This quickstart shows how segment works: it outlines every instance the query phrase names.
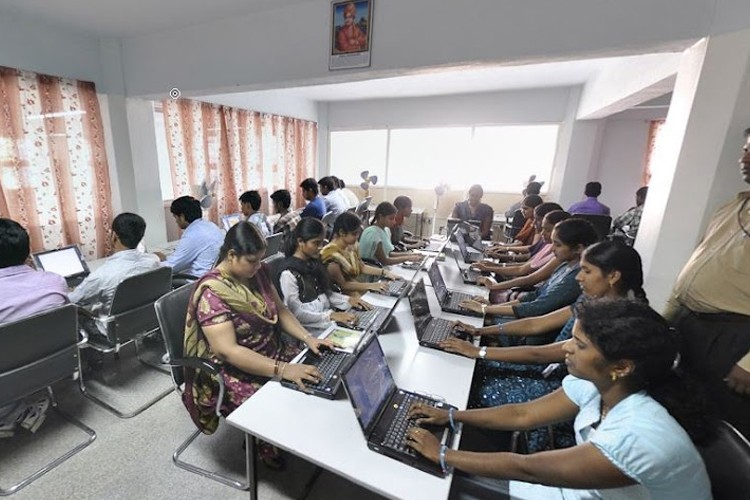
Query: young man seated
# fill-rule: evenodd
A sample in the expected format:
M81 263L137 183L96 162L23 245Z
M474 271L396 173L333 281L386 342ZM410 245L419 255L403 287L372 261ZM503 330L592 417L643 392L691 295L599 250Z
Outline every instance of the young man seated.
M171 205L170 210L179 228L183 230L182 236L174 252L168 256L158 252L156 254L165 266L172 267L174 274L185 274L197 277L201 277L213 267L219 256L219 251L224 239L224 232L213 223L202 218L202 209L199 201L190 196L183 196L174 200Z
M244 192L239 198L241 211L247 221L253 224L260 230L262 235L266 237L272 234L272 229L270 224L267 219L265 214L259 211L261 206L262 200L259 192L255 190Z
M326 206L324 198L319 195L318 184L313 178L307 178L299 185L302 190L303 197L308 203L302 211L300 215L302 218L307 217L314 217L321 220L326 211Z
M273 233L285 232L294 230L301 219L299 211L290 211L291 201L291 195L289 191L285 189L281 189L272 193L270 197L272 201L274 210L279 216L273 227Z

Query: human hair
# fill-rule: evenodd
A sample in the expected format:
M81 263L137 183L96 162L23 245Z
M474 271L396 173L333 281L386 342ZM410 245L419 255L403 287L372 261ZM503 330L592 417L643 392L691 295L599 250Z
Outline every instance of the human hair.
M339 188L342 189L346 188L346 184L344 180L340 178L338 179L339 183Z
M291 202L291 195L289 191L285 189L281 189L274 192L270 195L271 200L276 204L280 205L282 209L286 210L290 208Z
M298 245L298 239L307 242L321 236L325 237L325 227L321 221L313 217L306 217L301 219L293 231L289 231L284 237L283 247L283 251L286 257L290 257L297 251Z
M479 184L474 184L469 188L468 192L469 194L476 193L481 198L483 195L483 189L481 185Z
M647 196L648 190L648 186L646 186L639 188L636 192L636 201L637 205L641 205L646 202L645 201Z
M316 196L319 192L318 187L318 182L313 178L307 178L301 182L300 186L303 190L312 191Z
M532 194L524 197L522 201L522 206L526 206L531 208L535 208L543 203L543 199L538 195Z
M335 220L332 231L334 237L355 233L361 229L362 222L358 216L353 213L347 211L340 214Z
M177 216L184 216L186 221L190 223L202 217L202 209L199 201L191 196L180 196L171 203L170 208L171 213Z
M382 217L386 217L397 213L397 209L394 205L387 201L383 201L377 205L373 218L371 222L371 225L375 224L376 221Z
M262 201L260 194L257 190L245 191L239 198L239 201L244 204L246 203L250 204L251 208L256 211L260 208Z
M338 186L330 176L326 176L326 177L321 178L318 182L319 185L326 188L327 190L331 191L337 188Z
M536 220L542 221L545 216L549 213L555 211L563 211L563 208L559 204L552 202L545 202L536 206L534 210L534 216Z
M146 228L146 222L142 217L136 214L125 212L116 216L112 222L112 230L117 236L120 242L129 249L135 249L139 243L143 238Z
M543 219L546 219L549 224L555 225L558 223L571 218L571 214L563 210L553 210L545 215Z
M405 209L412 206L412 199L407 196L401 195L394 198L393 204L398 211Z
M532 181L526 186L525 190L524 190L527 195L539 195L541 190L542 184L543 183Z
M258 228L253 224L246 221L240 221L228 230L220 250L219 257L219 261L226 259L230 250L232 250L239 256L243 256L256 254L265 251L267 245L265 239Z
M633 364L633 370L627 377L628 388L633 393L644 390L667 410L686 431L695 443L706 442L712 435L712 419L709 413L706 395L698 384L674 367L678 357L679 340L677 334L667 321L643 301L619 298L615 299L600 299L583 301L576 305L577 320L585 335L608 362L629 361Z
M597 197L601 194L602 188L601 183L597 182L588 182L585 186L585 196L590 197Z
M5 218L0 218L0 268L4 268L24 264L30 253L30 241L28 233L20 224L13 220Z
M330 178L331 179L333 183L334 189L338 189L341 187L340 184L340 180L337 176L333 175L331 175Z
M589 221L577 218L570 218L556 224L554 228L557 234L558 239L565 245L570 247L583 246L584 248L598 241L598 235L594 227Z
M620 281L617 285L621 295L647 302L646 293L643 288L643 274L641 257L635 249L619 241L603 241L588 247L584 252L582 259L601 270L604 275L616 271L620 271Z

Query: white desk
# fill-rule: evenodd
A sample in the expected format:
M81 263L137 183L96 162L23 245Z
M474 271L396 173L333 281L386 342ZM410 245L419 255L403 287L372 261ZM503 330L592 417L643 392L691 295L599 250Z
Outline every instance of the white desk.
M386 497L431 500L448 498L452 476L443 479L431 475L369 450L365 438L348 400L343 398L331 401L284 388L277 382L269 382L228 417L229 424L305 459ZM437 395L461 409L466 407L475 360L419 346L407 298L399 303L387 332L378 337L397 385L401 388ZM427 293L432 315L464 321L480 327L481 319L441 313L433 293ZM395 298L368 293L366 299L374 304L385 306L392 305Z

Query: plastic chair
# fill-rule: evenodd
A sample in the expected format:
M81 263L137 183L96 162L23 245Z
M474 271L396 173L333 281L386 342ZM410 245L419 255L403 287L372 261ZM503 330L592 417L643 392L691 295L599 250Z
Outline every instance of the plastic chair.
M597 234L600 241L605 240L610 231L612 220L610 216L594 214L572 214L572 218L576 218L586 220L592 224Z
M714 498L724 500L745 500L750 490L750 441L729 423L724 421L720 421L717 430L717 435L713 441L699 449L704 461L709 477Z
M221 417L220 407L225 391L224 382L217 367L203 358L184 358L184 335L187 311L194 285L187 285L165 295L155 302L154 307L162 335L170 360L170 369L175 389L182 397L184 380L184 368L199 369L213 376L219 386L219 395L217 399L216 415ZM181 460L180 457L200 434L201 430L196 430L177 448L172 457L173 462L180 468L240 490L246 490L251 489L251 499L257 500L257 471L255 465L255 442L249 435L245 434L246 468L244 481L238 481L223 474L205 469Z
M11 487L0 490L0 496L13 494L61 464L91 444L96 439L96 433L78 420L60 411L55 400L51 385L61 380L74 377L80 370L78 359L78 336L77 309L75 305L71 304L47 311L18 321L0 325L0 341L3 347L0 351L0 408L46 388L51 400L51 408L60 416L83 431L88 436L85 440Z
M97 323L103 326L106 332L106 341L90 335L85 347L92 348L103 353L118 353L122 347L134 342L137 356L140 341L158 330L159 326L153 305L156 300L170 291L172 286L172 277L171 268L161 267L152 271L130 277L121 282L115 291L107 316L95 319ZM91 393L85 384L83 373L79 378L79 388L85 396L120 418L131 418L139 414L172 392L172 387L164 391L132 412L123 412ZM139 360L148 366L163 371L159 367L144 361L138 356Z

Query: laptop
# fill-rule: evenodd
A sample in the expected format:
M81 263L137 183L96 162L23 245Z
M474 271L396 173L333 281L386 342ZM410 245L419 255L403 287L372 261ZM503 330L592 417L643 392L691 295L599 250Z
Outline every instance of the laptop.
M479 262L483 260L483 254L477 251L473 248L469 249L466 244L465 238L463 232L459 231L455 235L458 248L463 258L464 262L469 264Z
M277 233L266 237L266 244L267 246L265 255L264 253L264 258L269 256L274 255L280 251L281 244L283 240L284 233Z
M375 306L370 310L349 310L359 318L357 324L350 328L366 331L371 330L378 334L383 332L387 327L391 320L394 312L402 297L408 293L410 281L402 289L393 305L389 308L379 306Z
M452 336L471 341L472 337L471 335L455 330L454 321L441 318L432 317L430 310L425 288L424 281L421 280L414 285L409 296L410 307L414 321L415 329L419 343L423 346L440 350L444 350L439 345L440 342Z
M458 270L460 271L463 282L467 284L476 284L477 280L484 275L480 271L476 271L469 268L462 268L458 258L459 251L455 249L451 252L457 265Z
M85 277L89 275L89 268L80 251L77 245L71 245L57 249L31 254L37 268L63 276L66 280L68 287L72 288L80 284Z
M226 232L232 227L238 223L244 218L242 213L236 213L232 214L228 214L221 217L222 223Z
M408 417L408 410L417 403L448 409L452 406L440 401L398 388L387 364L385 356L377 338L373 337L359 352L343 376L344 386L368 445L371 450L428 473L441 477L445 476L439 465L426 459L407 446L405 437L409 429L417 424ZM450 426L423 426L435 435L440 443L449 446L453 443L454 434Z
M476 251L483 252L490 245L482 242L479 224L473 224L471 222L461 221L459 226L464 235L465 241L469 247L473 247ZM480 221L473 221L478 223Z
M433 263L428 272L428 275L430 279L438 301L443 311L462 315L482 317L483 315L479 312L475 312L458 306L463 301L472 299L473 295L462 292L448 290L437 263Z
M445 239L436 240L431 242L428 246L419 250L423 252L438 253L442 252L445 247L452 237L454 232L458 229L458 225L454 225L447 233Z
M424 265L428 259L428 255L421 255L421 259L413 261L408 261L400 264L402 268L418 271L422 270Z

